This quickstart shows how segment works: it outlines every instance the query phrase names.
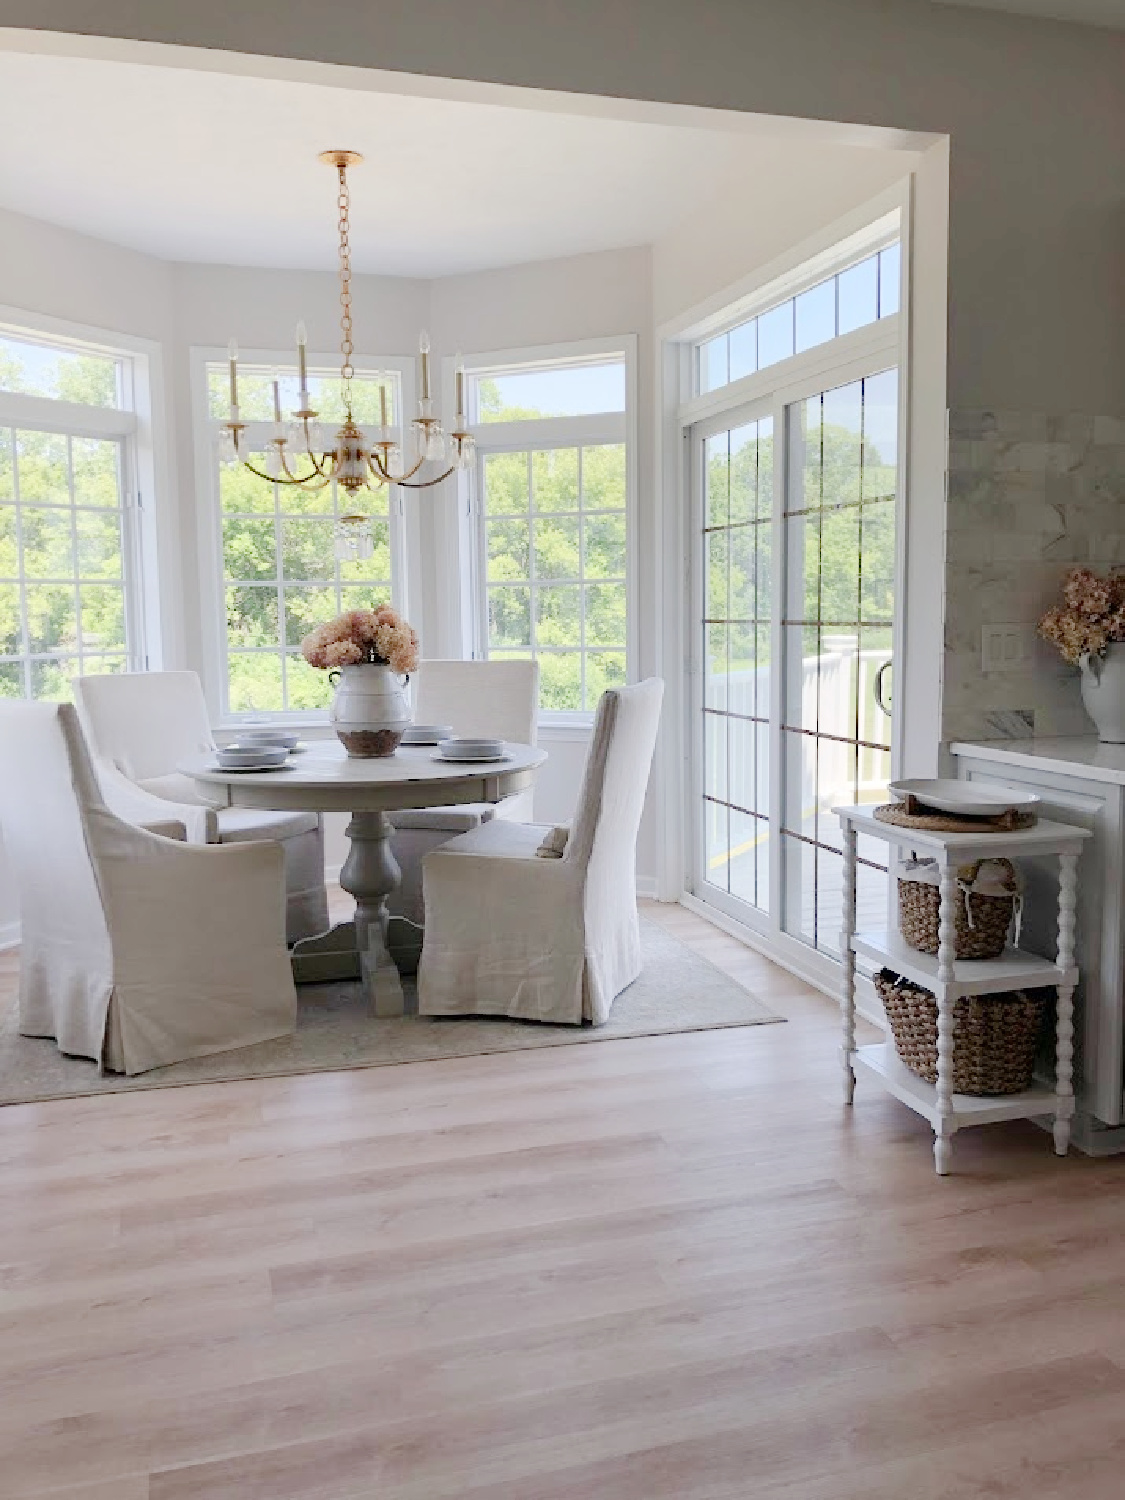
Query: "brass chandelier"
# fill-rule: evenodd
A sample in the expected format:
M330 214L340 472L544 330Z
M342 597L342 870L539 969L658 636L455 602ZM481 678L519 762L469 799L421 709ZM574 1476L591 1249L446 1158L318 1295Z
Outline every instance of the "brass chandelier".
M353 357L350 241L350 193L347 182L347 169L364 161L360 153L334 149L320 153L319 160L335 168L338 175L341 388L345 417L330 447L325 446L317 411L311 407L307 371L305 324L297 324L298 405L288 425L282 419L279 381L273 381L274 421L264 469L250 462L244 451L245 424L239 417L237 377L238 348L233 338L229 347L230 410L228 420L222 424L222 453L227 460L236 461L265 482L317 491L334 481L351 497L364 488L375 490L392 484L420 490L433 487L472 462L476 446L466 420L464 374L459 362L456 374L456 420L448 441L439 418L434 414L430 382L430 347L427 334L421 334L418 413L411 422L415 458L408 468L397 431L387 421L386 389L380 384L380 436L370 441L353 418ZM373 549L372 525L369 517L357 512L339 516L336 528L336 551L341 557L370 556ZM425 478L416 477L427 462L443 463L452 458L440 472Z

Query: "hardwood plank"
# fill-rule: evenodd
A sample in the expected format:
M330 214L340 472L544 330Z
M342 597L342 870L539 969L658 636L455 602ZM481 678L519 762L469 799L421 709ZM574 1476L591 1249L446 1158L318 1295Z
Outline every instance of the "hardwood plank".
M1120 1417L1125 1401L1125 1163L1053 1157L1049 1137L1025 1122L959 1134L953 1177L935 1179L926 1126L894 1101L861 1086L853 1111L840 1106L835 1005L682 908L649 911L790 1019L787 1026L669 1036L335 1074L115 1095L0 1109L0 1484L4 1500L347 1500L750 1500L1116 1500L1125 1453ZM2 957L0 989L15 984L16 960Z

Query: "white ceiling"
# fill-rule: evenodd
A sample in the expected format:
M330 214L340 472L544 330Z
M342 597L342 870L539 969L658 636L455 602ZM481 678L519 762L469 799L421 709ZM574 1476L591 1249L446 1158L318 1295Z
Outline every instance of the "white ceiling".
M809 152L862 150L725 128L612 118L458 99L438 99L128 61L0 51L0 140L24 142L20 150L0 151L0 205L170 260L306 269L332 268L336 253L335 177L315 159L319 150L339 147L361 151L368 160L351 174L355 270L426 278L654 241L713 199L735 175L750 184L794 170Z
M1005 11L1044 18L1120 28L1125 28L1125 0L936 0L937 3Z

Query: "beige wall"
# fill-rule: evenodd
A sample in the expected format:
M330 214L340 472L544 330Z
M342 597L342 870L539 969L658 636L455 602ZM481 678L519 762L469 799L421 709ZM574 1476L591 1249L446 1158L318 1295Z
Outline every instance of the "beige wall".
M449 0L326 0L318 7L274 6L265 25L260 9L204 0L187 7L168 0L101 0L94 15L86 0L0 0L0 24L138 38L427 74L936 132L951 135L950 404L1118 413L1125 409L1125 341L1120 338L1124 292L1120 272L1125 164L1125 34L907 0L693 0L573 0L567 5L512 5L506 0L476 0L470 10Z
M702 212L653 244L653 307L657 328L693 312L768 264L791 255L794 247L900 183L916 167L921 153L815 143L785 142L785 170L768 176L732 177L721 194Z

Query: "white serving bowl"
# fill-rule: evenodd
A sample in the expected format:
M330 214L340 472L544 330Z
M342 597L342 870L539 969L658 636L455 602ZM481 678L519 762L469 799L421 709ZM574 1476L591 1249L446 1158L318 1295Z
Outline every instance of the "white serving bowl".
M438 747L440 754L445 758L461 760L479 760L497 759L505 754L505 744L503 740L466 737L450 737L439 742Z
M428 725L412 724L405 730L401 743L407 745L437 745L442 741L453 736L453 727L448 725Z
M275 746L282 746L288 751L294 749L299 741L298 733L278 728L265 727L240 730L237 743L241 745L254 744L261 744Z
M221 747L216 752L220 766L224 769L237 769L254 768L271 769L283 765L288 757L288 750L282 745L260 743L238 743Z

